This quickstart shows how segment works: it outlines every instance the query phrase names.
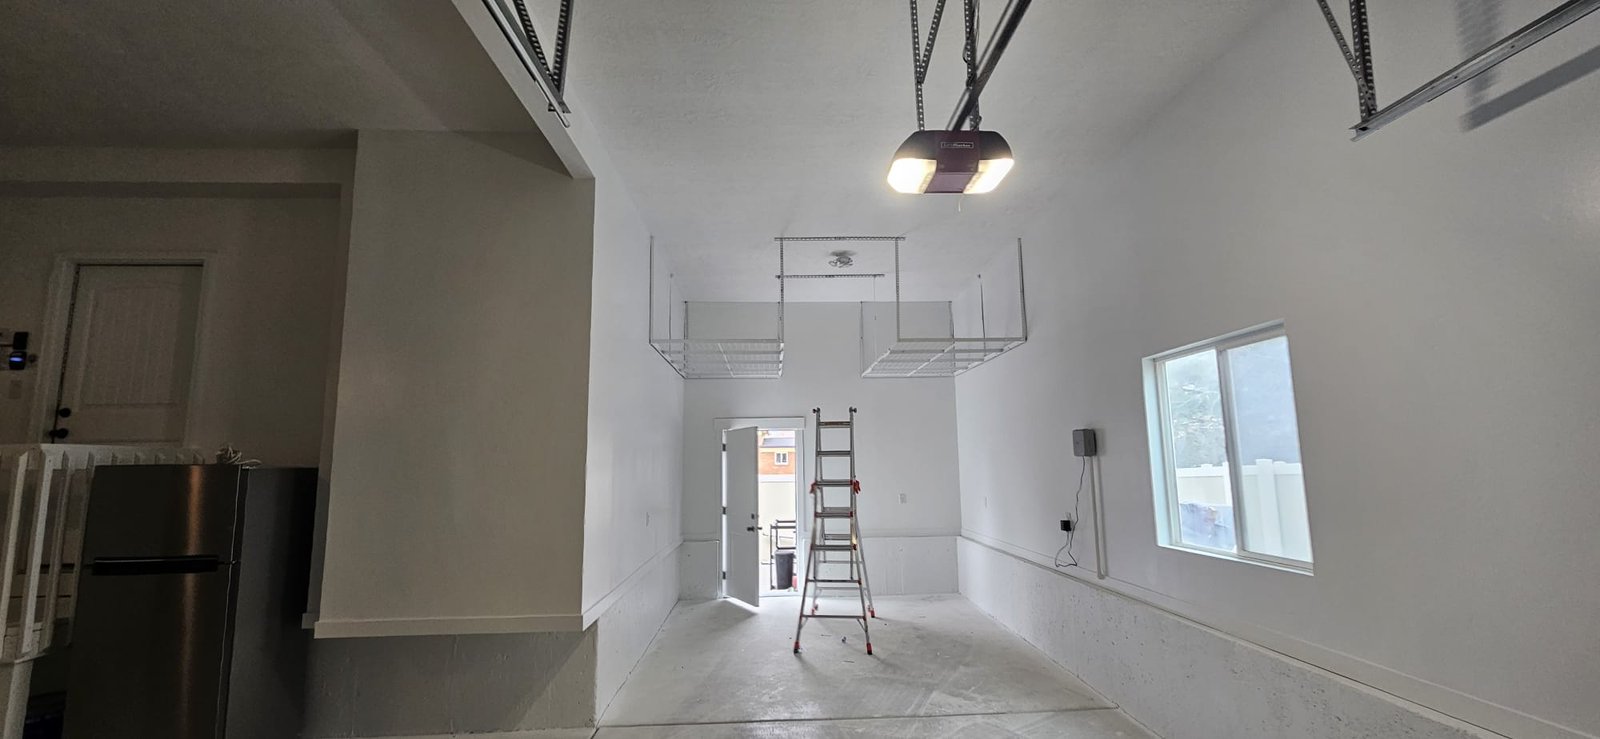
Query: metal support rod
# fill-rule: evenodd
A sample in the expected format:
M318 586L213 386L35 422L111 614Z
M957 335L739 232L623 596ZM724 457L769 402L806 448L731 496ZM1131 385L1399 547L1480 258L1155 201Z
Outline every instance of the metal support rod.
M979 299L980 303L980 333L981 337L987 340L986 318L985 292L981 274L978 274ZM952 338L954 338L954 332L952 329Z
M1329 4L1328 0L1316 0L1327 24L1344 59L1352 74L1356 79L1359 91L1363 81L1360 67L1352 50L1349 45L1332 9Z
M1355 131L1354 140L1359 140L1492 68L1511 57L1600 8L1600 0L1570 0L1545 15L1479 52L1460 64L1381 110L1367 116L1351 130Z
M901 275L899 253L900 240L896 239L893 247L894 253L895 299L896 339L897 343L902 339L901 324Z
M1017 241L1018 256L1019 298L1021 325L1020 336L1023 341L1027 340L1028 332L1027 305L1025 283L1025 270L1023 260L1023 240L1019 237Z
M647 318L648 324L647 339L653 345L655 341L653 316L654 298L654 239L652 234L649 238L647 278Z
M874 279L884 277L885 273L810 273L808 274L785 274L773 275L777 279L791 280L802 279Z
M1351 28L1353 51L1356 64L1359 106L1363 119L1370 118L1377 110L1374 70L1370 31L1366 6L1366 0L1350 0Z
M574 0L562 0L560 4L556 40L556 46L552 62L553 78L557 86L558 91L564 98L565 90L567 63L570 58L571 30Z
M778 319L778 340L781 346L784 340L785 307L786 297L785 289L787 280L783 278L786 274L785 267L785 244L783 240L779 240L779 272L778 276L779 290Z
M902 236L780 236L773 239L777 242L887 242L891 241L898 242L906 239Z
M973 115L980 96L1010 42L1026 11L1031 4L1031 0L1010 0L1000 17L995 32L991 37L979 61L977 74L973 82L962 93L946 128L950 130L956 130Z

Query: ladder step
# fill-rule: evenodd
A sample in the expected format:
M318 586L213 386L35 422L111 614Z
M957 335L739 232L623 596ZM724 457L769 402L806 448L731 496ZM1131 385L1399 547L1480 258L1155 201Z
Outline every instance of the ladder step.
M846 507L841 507L837 508L822 508L815 511L813 515L817 518L849 518L853 517L854 513L853 509Z
M854 549L853 545L845 544L814 544L809 548L813 551L851 551Z
M851 421L820 421L817 425L821 428L849 428L853 425Z
M842 619L865 620L865 615L827 614L807 614L802 618L813 619Z
M853 455L853 450L819 450L815 453L820 457L849 457Z
M828 487L848 487L853 486L854 482L851 480L834 480L823 479L819 480L816 480L814 484L816 485Z
M810 581L813 583L842 583L858 584L862 581L858 579L825 579L815 578Z
M848 541L852 539L852 534L846 533L824 533L822 538L826 541Z

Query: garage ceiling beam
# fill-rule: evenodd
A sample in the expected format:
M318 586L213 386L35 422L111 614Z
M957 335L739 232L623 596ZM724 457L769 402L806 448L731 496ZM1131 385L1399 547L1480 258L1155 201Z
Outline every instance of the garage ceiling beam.
M534 28L525 0L510 0L509 7L505 0L482 0L485 6L546 99L550 110L564 127L571 127L571 109L565 101L565 83L571 33L572 0L561 0L553 61L547 58Z
M1375 97L1372 79L1370 36L1366 23L1365 0L1351 0L1352 40L1348 46L1326 0L1317 0L1341 50L1356 78L1363 119L1352 128L1354 140L1358 141L1414 110L1430 102L1600 8L1600 0L1569 0L1550 12L1481 51L1381 110L1373 111Z

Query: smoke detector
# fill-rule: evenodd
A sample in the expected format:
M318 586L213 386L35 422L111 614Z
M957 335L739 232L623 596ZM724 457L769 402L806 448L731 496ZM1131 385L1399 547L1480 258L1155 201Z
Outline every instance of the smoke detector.
M829 266L841 269L847 268L853 266L853 260L854 252L846 250L833 251L830 255L833 258L828 261Z

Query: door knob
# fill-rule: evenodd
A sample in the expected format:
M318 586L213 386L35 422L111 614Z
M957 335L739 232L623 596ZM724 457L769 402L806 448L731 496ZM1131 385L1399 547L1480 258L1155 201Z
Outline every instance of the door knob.
M66 439L69 435L69 430L65 428L56 428L58 429L53 429L47 433L47 437L54 439Z
M72 409L65 407L57 408L56 415L61 418L69 418L72 414Z
M746 530L750 532L755 532L758 528L754 526L748 526Z

